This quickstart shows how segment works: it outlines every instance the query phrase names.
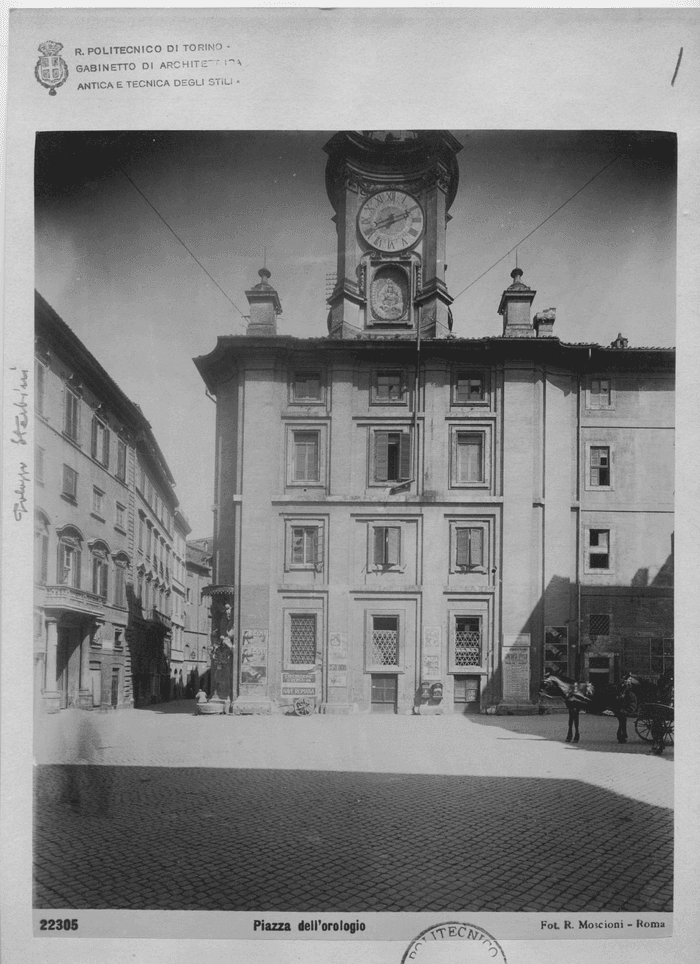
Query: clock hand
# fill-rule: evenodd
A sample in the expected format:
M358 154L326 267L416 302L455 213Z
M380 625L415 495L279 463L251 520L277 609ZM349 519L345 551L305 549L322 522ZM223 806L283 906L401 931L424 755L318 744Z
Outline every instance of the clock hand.
M394 215L382 221L376 222L374 224L374 230L387 227L398 221L406 218L410 213L418 208L418 205L414 205L413 207L406 210L398 215Z

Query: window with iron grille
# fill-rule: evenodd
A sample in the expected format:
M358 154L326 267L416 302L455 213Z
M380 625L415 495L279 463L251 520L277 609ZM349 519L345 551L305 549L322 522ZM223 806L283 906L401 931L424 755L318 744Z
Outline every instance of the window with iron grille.
M290 614L290 664L300 664L305 665L314 664L316 660L316 628L317 622L315 614Z
M65 497L72 501L77 501L77 487L78 473L69 466L64 464L63 467L63 487L62 492Z
M454 618L454 639L453 662L455 667L480 666L482 662L482 646L481 617L457 615Z
M408 432L396 431L391 432L374 430L374 462L372 476L372 481L377 483L388 482L393 483L410 480L411 476L411 437Z
M484 569L484 529L480 527L460 527L455 528L455 564L458 569L466 570Z
M588 530L588 569L595 571L605 571L610 569L610 529L592 529Z
M456 432L456 448L454 470L454 481L461 484L482 483L485 477L484 470L484 434L471 432Z
M596 409L610 408L612 403L612 391L611 380L608 378L591 378L590 384L589 401L589 408Z
M483 402L485 399L485 379L482 373L478 373L465 371L459 371L455 375L453 400L455 404L466 404Z
M372 666L386 666L397 667L399 663L399 620L397 616L382 616L376 615L371 617L372 621L371 638L371 648L370 661Z
M610 614L589 614L589 621L588 636L610 636Z
M399 566L401 562L401 526L371 526L372 536L371 558L374 566L378 567L393 566Z
M292 476L293 482L319 482L319 433L315 431L294 431L293 436L293 455Z
M590 451L590 472L589 479L591 487L609 487L611 483L611 469L610 446L591 446Z
M399 370L393 370L389 371L380 371L375 374L374 399L379 402L395 402L404 400L405 392L405 380L403 371Z
M294 373L293 382L293 397L295 401L317 401L321 399L321 374L317 371L298 371Z
M79 428L80 398L67 387L65 388L64 408L64 430L65 434L75 441L78 441L79 435Z

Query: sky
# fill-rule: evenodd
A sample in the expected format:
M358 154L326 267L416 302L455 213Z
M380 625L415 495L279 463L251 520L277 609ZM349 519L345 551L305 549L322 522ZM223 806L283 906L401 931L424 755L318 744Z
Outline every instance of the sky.
M197 538L212 534L215 408L191 359L213 350L218 335L244 334L248 303L244 292L258 282L264 257L283 306L277 332L303 338L327 335L326 277L336 271L336 236L324 180L328 132L44 132L37 138L35 207L36 287L149 420L177 483L176 494ZM525 283L537 291L532 312L556 306L555 334L566 342L610 343L620 331L632 346L672 346L675 342L676 137L663 132L597 131L452 131L464 148L459 154L460 180L447 231L447 285L453 298L454 334L459 337L498 336L503 330L497 307L515 262L514 245ZM526 241L519 242L552 214Z

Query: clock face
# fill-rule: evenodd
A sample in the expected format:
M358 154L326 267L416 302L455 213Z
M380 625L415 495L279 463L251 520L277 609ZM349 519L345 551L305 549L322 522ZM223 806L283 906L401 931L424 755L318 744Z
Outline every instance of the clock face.
M385 190L371 196L363 205L358 216L358 225L361 236L375 249L388 253L402 251L414 245L419 239L423 231L424 223L424 214L418 201L413 197L400 190Z

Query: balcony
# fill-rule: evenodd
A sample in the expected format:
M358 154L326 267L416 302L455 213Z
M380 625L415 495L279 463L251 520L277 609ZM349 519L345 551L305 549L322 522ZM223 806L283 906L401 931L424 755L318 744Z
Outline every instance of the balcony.
M158 610L154 607L153 609L146 611L146 618L158 623L169 630L172 628L172 619L168 616Z
M95 616L104 616L104 600L98 595L65 585L51 585L45 587L45 609L75 612Z

